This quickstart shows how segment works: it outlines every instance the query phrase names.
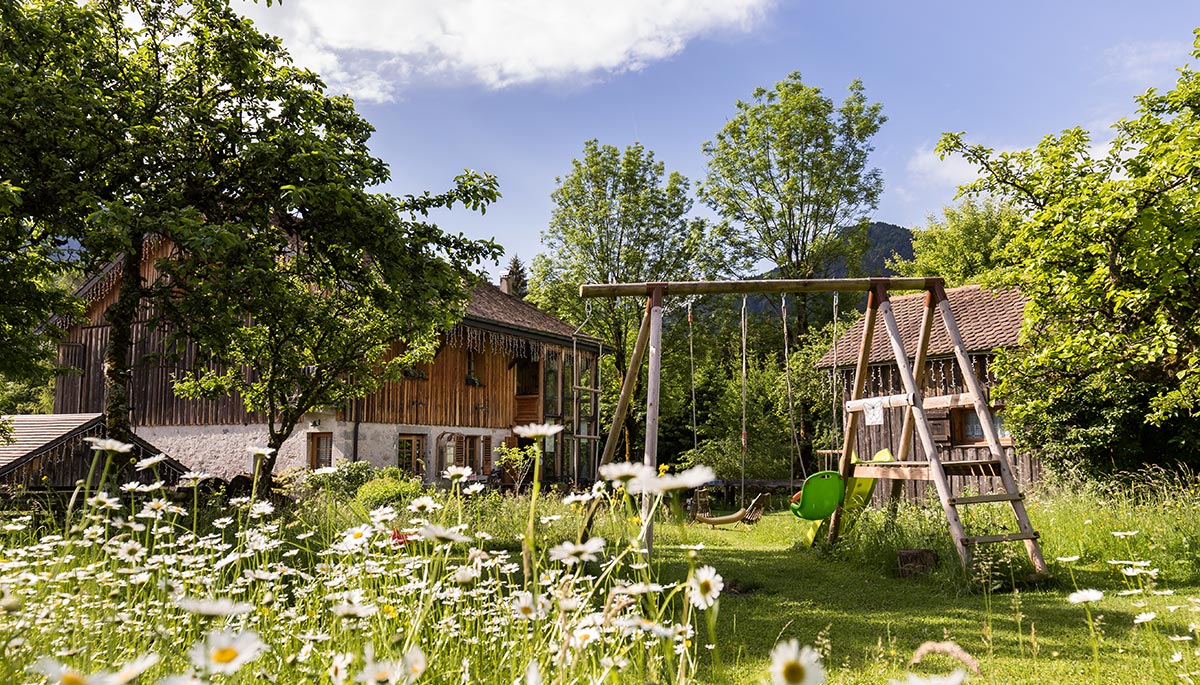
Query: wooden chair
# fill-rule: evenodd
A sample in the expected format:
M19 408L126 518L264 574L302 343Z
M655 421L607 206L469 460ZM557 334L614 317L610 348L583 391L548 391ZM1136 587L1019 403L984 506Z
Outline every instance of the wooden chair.
M739 523L743 523L747 525L751 525L758 522L763 516L770 494L768 493L761 493L755 497L742 519Z

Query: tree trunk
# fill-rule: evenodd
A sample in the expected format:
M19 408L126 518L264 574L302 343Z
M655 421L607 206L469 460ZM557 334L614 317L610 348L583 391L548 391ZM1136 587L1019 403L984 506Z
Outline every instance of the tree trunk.
M109 339L105 354L105 420L107 437L125 442L129 441L132 435L130 384L132 372L131 354L133 347L133 328L142 294L141 274L143 234L137 233L132 236L130 250L123 255L121 281L117 299L105 312L105 319L109 326Z

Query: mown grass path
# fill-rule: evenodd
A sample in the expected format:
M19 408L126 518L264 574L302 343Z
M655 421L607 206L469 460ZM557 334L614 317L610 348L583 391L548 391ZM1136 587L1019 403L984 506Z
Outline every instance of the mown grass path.
M1002 683L1113 683L1180 682L1178 676L1194 658L1194 642L1170 642L1166 635L1189 636L1189 623L1200 619L1188 597L1200 595L1197 587L1174 587L1174 595L1116 595L1125 585L1118 570L1095 565L1079 570L1077 578L1105 591L1105 598L1091 607L1101 617L1100 668L1095 668L1084 608L1066 600L1072 588L1069 574L1041 588L987 593L971 591L937 576L903 580L812 550L794 548L796 521L787 513L772 513L752 528L716 529L694 525L672 530L663 525L657 550L666 580L680 577L686 567L683 544L704 543L698 561L715 566L725 579L716 631L724 671L716 674L708 661L703 675L719 683L761 682L766 678L771 648L778 639L796 638L804 644L823 644L830 683L884 683L912 671L927 676L947 674L961 665L949 657L934 654L910 669L906 663L923 641L953 640L980 661L982 675L969 682ZM1156 619L1135 626L1136 615L1155 610ZM1168 664L1176 644L1187 659L1176 665ZM703 630L696 638L707 643Z

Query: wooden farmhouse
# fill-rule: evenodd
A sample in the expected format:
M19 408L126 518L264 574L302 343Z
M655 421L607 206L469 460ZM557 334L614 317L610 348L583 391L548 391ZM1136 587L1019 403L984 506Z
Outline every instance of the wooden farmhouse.
M565 430L544 444L546 478L562 480L589 480L595 466L598 405L597 384L600 341L575 334L574 327L507 293L503 280L501 289L486 283L475 288L464 319L446 334L433 361L412 370L402 381L390 382L374 394L344 406L307 414L280 451L276 472L298 468L321 468L343 460L367 461L379 467L396 466L432 482L449 465L465 465L485 476L494 470L497 446L519 444L512 427L532 422L564 424ZM191 469L229 478L249 470L247 447L266 445L267 432L263 418L247 411L238 397L215 400L185 400L173 395L170 378L180 368L155 356L163 350L164 334L139 323L135 329L134 372L130 392L135 433ZM92 278L79 292L87 301L86 320L70 329L59 347L59 364L70 371L59 376L55 390L55 413L97 413L103 410L103 353L109 336L104 311L114 302L121 275L115 268ZM153 260L146 260L143 277L153 279Z
M968 391L954 358L951 343L943 327L935 324L932 328L922 385L923 395L944 397L947 407L926 409L941 461L987 459L988 449L980 422L969 402L956 402L956 398L965 398ZM992 363L997 349L1017 346L1027 299L1014 289L994 291L971 285L946 290L947 297L974 369L986 392L997 382ZM882 397L904 392L899 373L892 358L892 349L882 325L874 330L863 398ZM865 321L861 319L839 338L837 345L818 362L818 368L836 371L839 405L849 399ZM868 458L885 448L897 455L902 434L904 411L885 408L881 424L871 425L865 416L859 423L855 453ZM891 298L892 308L911 363L915 354L925 301L925 292ZM993 419L1017 479L1026 482L1039 478L1041 468L1031 454L1016 447L1004 426L1003 405L992 402ZM981 476L951 479L956 495L965 487L987 493L999 488L999 478ZM914 431L908 446L908 459L918 461L927 459ZM906 481L907 494L922 497L925 481Z

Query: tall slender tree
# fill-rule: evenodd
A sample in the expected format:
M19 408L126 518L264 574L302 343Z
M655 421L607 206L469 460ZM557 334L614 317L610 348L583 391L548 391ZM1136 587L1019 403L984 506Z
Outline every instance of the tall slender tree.
M867 101L861 81L852 81L840 107L817 88L805 85L796 71L770 89L756 88L751 102L738 101L735 114L703 149L709 159L707 176L700 189L701 198L731 226L735 246L744 259L753 264L765 261L772 263L779 278L804 279L824 276L833 264L857 264L866 248L867 223L882 190L882 173L868 164L874 136L885 121L881 104ZM796 341L809 335L809 296L798 293L794 299ZM798 410L802 458L810 459L812 428L808 403L801 401Z
M765 261L774 265L779 278L798 279L822 277L834 263L855 264L866 248L866 226L882 190L882 173L868 164L874 136L885 121L881 104L868 102L861 81L852 81L847 97L839 107L818 88L805 85L796 71L770 89L756 88L751 102L738 101L735 114L717 135L702 148L710 161L699 196L732 227L731 235L741 256L753 264ZM807 335L807 297L798 294L796 335Z
M588 319L590 331L615 347L612 356L616 378L624 378L645 304L632 298L595 300L585 304L578 297L578 285L589 282L630 282L691 279L713 270L715 261L705 222L688 217L692 204L689 180L677 172L667 173L664 165L639 143L623 150L591 140L586 142L582 159L573 160L571 173L558 179L550 224L542 236L548 250L534 259L530 298L543 308L579 325ZM637 432L631 415L627 424L629 436Z

